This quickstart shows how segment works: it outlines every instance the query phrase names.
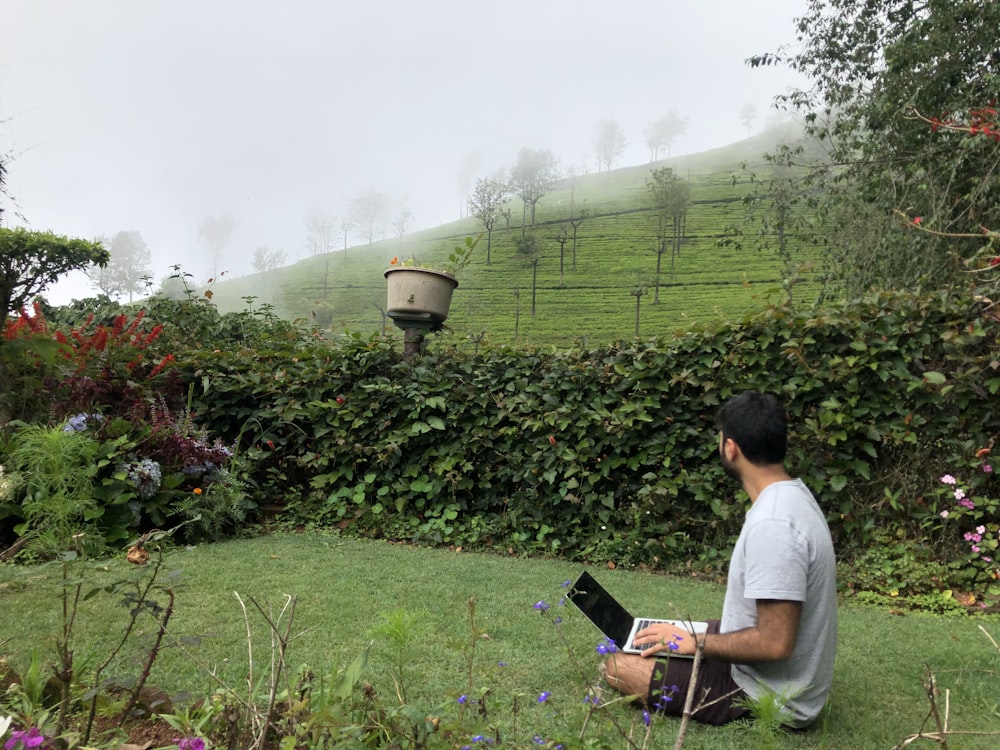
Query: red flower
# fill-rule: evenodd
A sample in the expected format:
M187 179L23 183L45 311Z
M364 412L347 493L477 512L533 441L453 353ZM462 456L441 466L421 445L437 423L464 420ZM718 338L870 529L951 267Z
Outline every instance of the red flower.
M993 267L999 265L1000 265L1000 256L994 256L990 261L990 266Z
M921 216L917 216L911 221L914 225L918 226L920 225L922 221L922 217Z

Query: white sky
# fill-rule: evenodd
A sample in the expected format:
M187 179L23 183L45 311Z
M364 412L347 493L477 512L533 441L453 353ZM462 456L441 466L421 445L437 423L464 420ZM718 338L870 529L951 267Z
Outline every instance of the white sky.
M371 187L410 207L416 230L460 217L459 173L471 157L481 165L474 177L512 165L520 148L549 148L565 167L596 169L592 140L599 120L612 117L623 124L629 144L621 166L649 161L642 131L672 109L691 118L687 133L674 143L674 155L726 145L747 136L739 114L745 103L755 104L762 127L773 96L800 82L787 69L748 69L745 58L793 42L793 19L805 12L804 0L458 0L0 0L0 152L12 155L7 184L29 226L87 239L136 228L153 252L157 280L176 262L203 281L209 270L196 230L204 217L229 212L239 224L224 263L235 276L249 271L254 248L284 249L290 261L304 256L304 215L317 206L342 219L349 198ZM93 293L86 283L62 282L47 295L56 304ZM3 217L8 225L25 223L9 210Z

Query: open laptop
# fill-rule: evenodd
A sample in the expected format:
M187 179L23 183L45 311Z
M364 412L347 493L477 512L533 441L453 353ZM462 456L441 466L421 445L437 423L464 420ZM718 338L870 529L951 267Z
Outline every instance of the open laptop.
M636 633L652 624L664 622L671 623L682 629L699 633L707 632L707 622L691 622L661 618L638 618L633 616L585 570L572 586L569 598L598 628L622 652L638 654L650 646L633 646L633 639ZM670 654L683 659L685 655Z

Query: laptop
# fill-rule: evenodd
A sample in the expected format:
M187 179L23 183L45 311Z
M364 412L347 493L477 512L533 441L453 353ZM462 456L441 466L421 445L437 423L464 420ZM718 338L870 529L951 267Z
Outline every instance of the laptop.
M655 623L670 623L682 629L699 633L707 632L708 622L691 622L658 618L638 618L633 616L585 570L572 586L569 598L619 650L626 653L639 654L653 644L634 646L633 640L637 632ZM670 654L676 658L691 658L690 655Z

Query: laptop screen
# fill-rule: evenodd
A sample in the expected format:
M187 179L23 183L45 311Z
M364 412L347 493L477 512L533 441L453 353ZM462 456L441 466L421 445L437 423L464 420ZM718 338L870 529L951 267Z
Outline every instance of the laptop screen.
M573 585L570 595L572 601L606 636L614 641L619 647L623 646L628 638L634 619L632 615L609 594L588 572L584 571Z

